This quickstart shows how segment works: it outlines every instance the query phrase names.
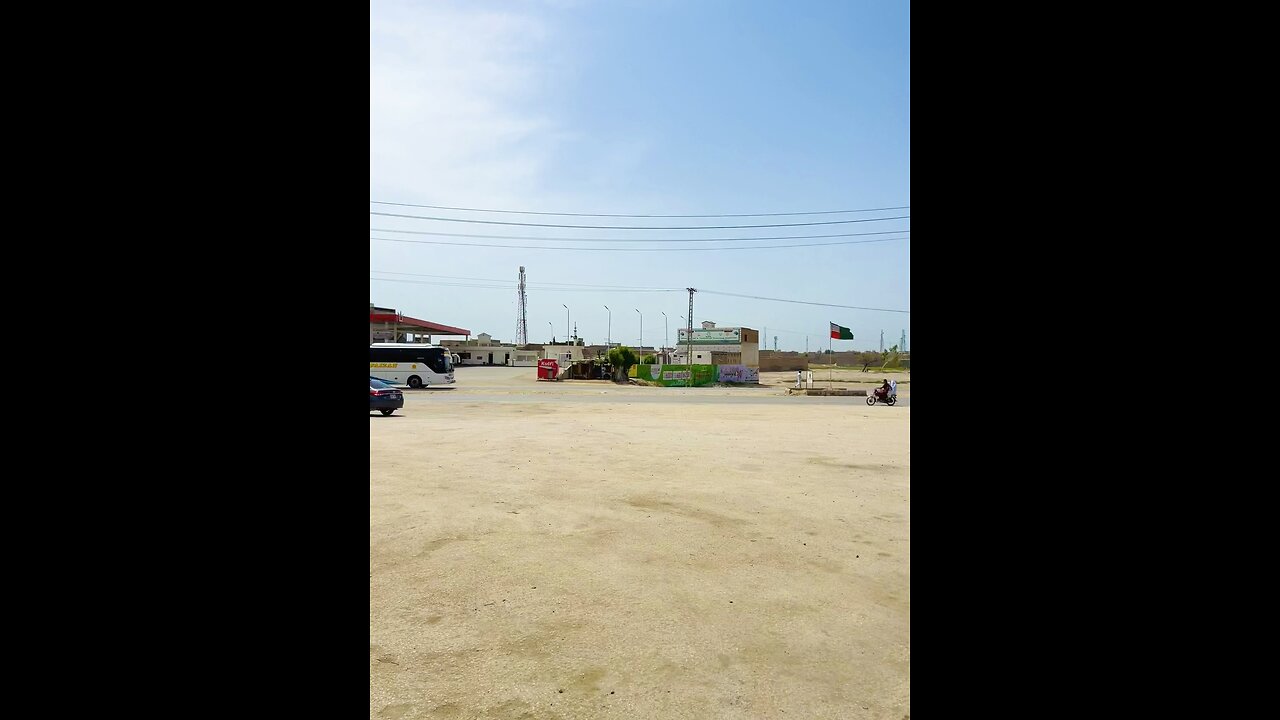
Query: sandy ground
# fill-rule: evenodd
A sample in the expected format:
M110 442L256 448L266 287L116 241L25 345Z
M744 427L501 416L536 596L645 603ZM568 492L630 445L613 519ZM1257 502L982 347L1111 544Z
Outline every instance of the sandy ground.
M842 368L811 368L814 388L830 388L863 389L880 386L885 379L891 379L897 382L900 396L910 389L911 379L909 372L872 373L863 373L856 369ZM794 387L796 383L796 371L761 373L760 385L771 386Z
M909 718L910 604L909 405L866 407L862 398L793 397L767 372L760 388L667 389L592 382L537 383L534 368L462 368L455 388L406 392L406 407L391 417L370 416L370 718Z

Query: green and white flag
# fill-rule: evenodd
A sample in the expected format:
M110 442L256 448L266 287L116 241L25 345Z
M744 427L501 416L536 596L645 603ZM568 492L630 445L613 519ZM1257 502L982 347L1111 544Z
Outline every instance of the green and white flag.
M850 329L847 327L840 326L834 323L830 323L830 339L845 339L852 340L854 337Z

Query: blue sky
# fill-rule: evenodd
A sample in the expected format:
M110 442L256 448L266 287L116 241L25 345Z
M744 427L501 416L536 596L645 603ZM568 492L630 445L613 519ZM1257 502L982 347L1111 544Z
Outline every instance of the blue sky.
M370 201L545 212L621 214L725 214L852 210L910 205L910 4L903 2L582 1L476 2L374 2L370 14ZM419 317L515 340L517 266L527 267L529 341L564 339L567 312L586 342L639 342L641 310L645 345L662 344L664 310L670 343L687 309L687 292L642 292L606 287L685 288L886 310L910 310L909 233L766 242L620 243L466 238L413 234L427 232L582 239L767 237L910 230L910 219L786 228L710 230L590 230L444 222L370 214L370 238L565 247L575 250L517 249L370 240L370 301ZM698 292L694 319L767 330L767 347L800 350L826 348L829 321L849 326L856 340L832 342L837 349L869 349L896 344L904 330L913 345L908 313L802 305ZM910 215L911 209L838 215L686 219L569 217L468 212L370 203L370 212L484 220L575 225L735 225L848 220ZM891 241L784 249L685 251L689 249L879 240ZM657 252L590 251L605 248L658 248Z

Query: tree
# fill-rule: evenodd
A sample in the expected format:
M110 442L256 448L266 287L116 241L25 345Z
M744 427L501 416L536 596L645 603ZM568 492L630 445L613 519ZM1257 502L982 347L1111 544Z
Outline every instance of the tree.
M637 363L637 355L631 348L623 346L610 349L608 353L608 358L614 372L615 381L622 382L627 375L629 368Z
M652 354L644 355L641 360L641 364L656 364L657 360L656 355Z

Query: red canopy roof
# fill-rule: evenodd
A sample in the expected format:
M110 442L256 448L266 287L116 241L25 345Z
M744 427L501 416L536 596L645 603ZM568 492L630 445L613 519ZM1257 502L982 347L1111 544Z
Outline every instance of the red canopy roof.
M370 323L390 323L426 329L435 334L450 335L470 336L471 332L467 329L455 327L423 320L395 313L376 313L370 312Z

